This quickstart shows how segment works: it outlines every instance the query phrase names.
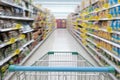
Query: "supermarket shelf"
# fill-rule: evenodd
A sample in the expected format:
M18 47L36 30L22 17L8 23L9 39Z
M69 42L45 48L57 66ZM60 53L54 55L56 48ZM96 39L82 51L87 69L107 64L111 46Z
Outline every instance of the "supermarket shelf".
M8 61L13 57L15 56L11 54L11 55L0 62L0 66L4 64L4 63ZM32 40L28 42L20 48L20 51L22 51L24 47L25 47L33 42L33 40Z
M82 44L82 46L93 58L100 66L104 66L97 57L92 54L94 53L92 53L88 50L86 46L84 46L80 40L76 38L74 34L70 31L69 31L72 35L80 44L81 46ZM114 80L118 80L113 74L109 73L110 77Z
M22 9L24 8L14 3L9 2L4 0L0 0L0 4L10 6L16 7Z
M120 34L120 32L118 31L113 30L111 33ZM109 32L105 29L103 29L99 28L98 30L106 32ZM82 25L80 24L79 24L80 26ZM93 29L95 28L90 28Z
M45 40L41 41L31 52L26 56L28 57L25 57L19 65L23 65L30 57L30 55L31 57L34 53L39 47L40 46L43 44L52 33L54 30L48 34ZM10 75L5 78L5 80L7 80L11 78L15 73L11 73Z
M81 40L83 39L78 40L80 39L77 39L73 33L72 31L72 34L74 37L82 46L93 58L101 67L103 65L98 58L97 58L93 55L94 54L90 52L87 48L87 47L84 46L80 40ZM79 38L80 38L80 37L79 36Z
M32 29L30 30L21 32L24 33L28 33L34 31L34 29Z
M102 38L90 33L86 33L89 35L101 40L110 44L120 48L120 45L111 41L105 40L107 39Z
M96 21L100 20L99 21L112 20L119 20L120 18L120 17L115 17L111 18L107 18L95 19L91 19L87 21L95 21L98 20Z
M8 28L6 29L0 29L0 32L4 32L14 30L18 30L18 28Z
M82 39L79 34L78 34L73 30L72 29L72 33L76 34L74 35L77 36L81 41Z
M9 43L9 40L8 42L1 44L0 43L0 48L2 48L8 45L13 44L13 43ZM19 38L17 39L16 39L14 43L20 40L22 39Z
M110 33L120 34L120 32L118 31L113 31ZM109 32L105 29L101 29L99 29L101 28L97 29L105 32Z
M13 57L13 55L10 55L10 56L6 58L0 62L0 66L2 66L2 65Z
M0 4L2 5L15 7L28 11L32 11L32 10L25 8L14 3L9 2L11 1L0 0Z
M107 8L104 8L104 7L101 9L97 11L93 11L85 15L85 16L93 13L97 13L101 11L107 10L115 7L120 6L120 4L116 4L116 5L111 6ZM120 19L120 18L119 17L119 19Z
M35 19L33 18L24 17L20 17L8 16L0 16L0 18L6 19L10 19L21 20L26 20L33 21Z
M112 53L109 51L101 47L99 48L101 49L107 53L109 55L120 61L120 58L113 53ZM92 40L88 39L86 40L88 41L95 45L96 47L96 42L95 44Z
M87 51L93 58L100 66L104 66L97 57L92 54L94 53L92 53L85 47ZM114 80L118 80L113 74L109 73L110 77Z
M30 57L39 47L40 46L45 42L52 33L54 30L51 32L49 32L49 33L44 40L39 43L30 53L20 64L21 65L25 63Z
M36 40L38 40L44 35L42 34L40 35L39 36Z
M103 59L110 65L113 66L120 74L120 70L114 63L107 59L107 58L97 51L96 50L96 49L92 47L88 44L87 44L89 47L90 48L95 52L97 53L95 54L97 54Z
M81 34L81 32L77 30L74 29L74 31L78 33L79 34Z
M94 2L90 5L96 4L94 3L100 2L98 0ZM90 6L89 4L87 7L86 5L86 7L81 10L83 10Z
M28 3L28 4L33 6L34 7L38 9L38 8L28 1L27 0L23 0L24 2ZM28 10L30 10L29 8Z
M33 42L35 41L33 39L29 41L24 45L20 48L20 52L21 51L26 47Z

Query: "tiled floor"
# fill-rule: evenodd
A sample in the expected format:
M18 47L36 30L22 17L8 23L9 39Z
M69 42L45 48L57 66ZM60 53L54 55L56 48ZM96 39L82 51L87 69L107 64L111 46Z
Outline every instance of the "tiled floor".
M42 56L49 51L77 51L78 52L92 63L92 64L97 65L96 63L89 55L81 46L81 45L78 44L78 43L71 35L66 29L58 29L54 31L50 36L42 45L42 47L41 45L38 49L25 64L26 65L30 65L35 61L37 60Z

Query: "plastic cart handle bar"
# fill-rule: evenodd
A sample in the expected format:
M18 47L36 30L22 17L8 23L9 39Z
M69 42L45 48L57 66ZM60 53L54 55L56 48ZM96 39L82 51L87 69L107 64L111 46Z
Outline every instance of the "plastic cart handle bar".
M35 71L48 72L114 72L115 71L114 67L111 66L107 67L53 67L39 66L22 66L12 65L9 67L9 71L13 72L14 71Z

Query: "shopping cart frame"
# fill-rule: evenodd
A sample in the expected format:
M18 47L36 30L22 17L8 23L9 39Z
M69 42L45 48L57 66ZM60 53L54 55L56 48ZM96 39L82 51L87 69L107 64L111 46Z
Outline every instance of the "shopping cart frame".
M89 76L93 76L93 78L97 76L96 80L97 78L98 80L99 78L104 76L104 79L100 79L101 80L110 80L112 79L108 79L108 73L111 73L115 71L115 70L112 66L100 67L93 67L93 65L87 60L77 52L70 52L66 51L68 52L62 51L51 51L49 52L42 57L31 66L25 66L11 65L9 68L10 71L15 72L16 72L16 74L17 76L24 75L25 75L25 78L24 76L23 80L28 80L26 76L28 75L31 71L31 73L33 72L35 73L30 75L32 76L36 76L35 80L36 79L37 80L38 76L42 76L41 77L45 78L45 76L51 78L52 76L52 80L56 75L58 80L58 76L63 76L67 78L65 80L68 78L71 79L67 76L73 76L71 77L78 78L75 76L82 76L80 77L85 76L85 77ZM36 62L37 63L39 61L43 62L47 62L48 61L43 59L45 59L47 55L54 55L54 53L72 53L72 55L78 55L83 58L83 63L84 61L84 60L88 62L88 64L92 65L89 67L57 67L41 66L37 66ZM21 77L17 77L17 79L17 80L21 80ZM40 72L40 74L38 75L37 76L37 72ZM95 74L91 74L90 72L92 72ZM28 72L27 75L25 72ZM70 74L70 73L74 73L75 74ZM88 80L86 77L85 80ZM51 61L54 62L56 61ZM72 61L75 62L77 61ZM90 73L86 73L88 72L89 72ZM22 70L23 72L21 72ZM91 78L90 80L92 80Z

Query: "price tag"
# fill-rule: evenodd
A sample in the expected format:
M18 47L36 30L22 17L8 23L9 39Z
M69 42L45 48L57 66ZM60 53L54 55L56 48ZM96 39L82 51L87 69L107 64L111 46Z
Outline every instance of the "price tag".
M110 34L112 32L112 28L111 27L107 27L107 30Z
M96 47L100 48L102 46L99 44L97 44Z
M96 8L95 11L99 11L99 8Z
M75 27L74 26L75 30L79 29L76 27Z
M24 33L23 35L22 33L20 36L20 39L24 39L25 37Z
M95 26L95 30L99 30L99 27L97 26Z
M16 27L14 28L20 29L21 28L21 24L16 24Z
M99 20L99 17L97 16L93 17L97 20Z
M10 43L15 43L16 39L15 38L11 38L9 42Z
M111 14L107 14L107 18L111 19L112 17L112 15Z
M85 29L84 28L83 33L86 33L88 31Z
M102 6L105 8L109 8L109 4L107 3Z
M87 42L86 41L82 41L83 43L83 45L87 45Z
M16 49L13 55L18 55L20 53L20 49Z
M86 34L84 33L80 35L82 36L80 37L85 38Z
M80 24L84 27L86 27L88 25L85 23Z
M83 39L86 40L87 38L86 34L85 36L84 34Z
M93 18L91 15L89 19L92 20Z
M76 23L75 21L75 25L78 25L77 21Z

